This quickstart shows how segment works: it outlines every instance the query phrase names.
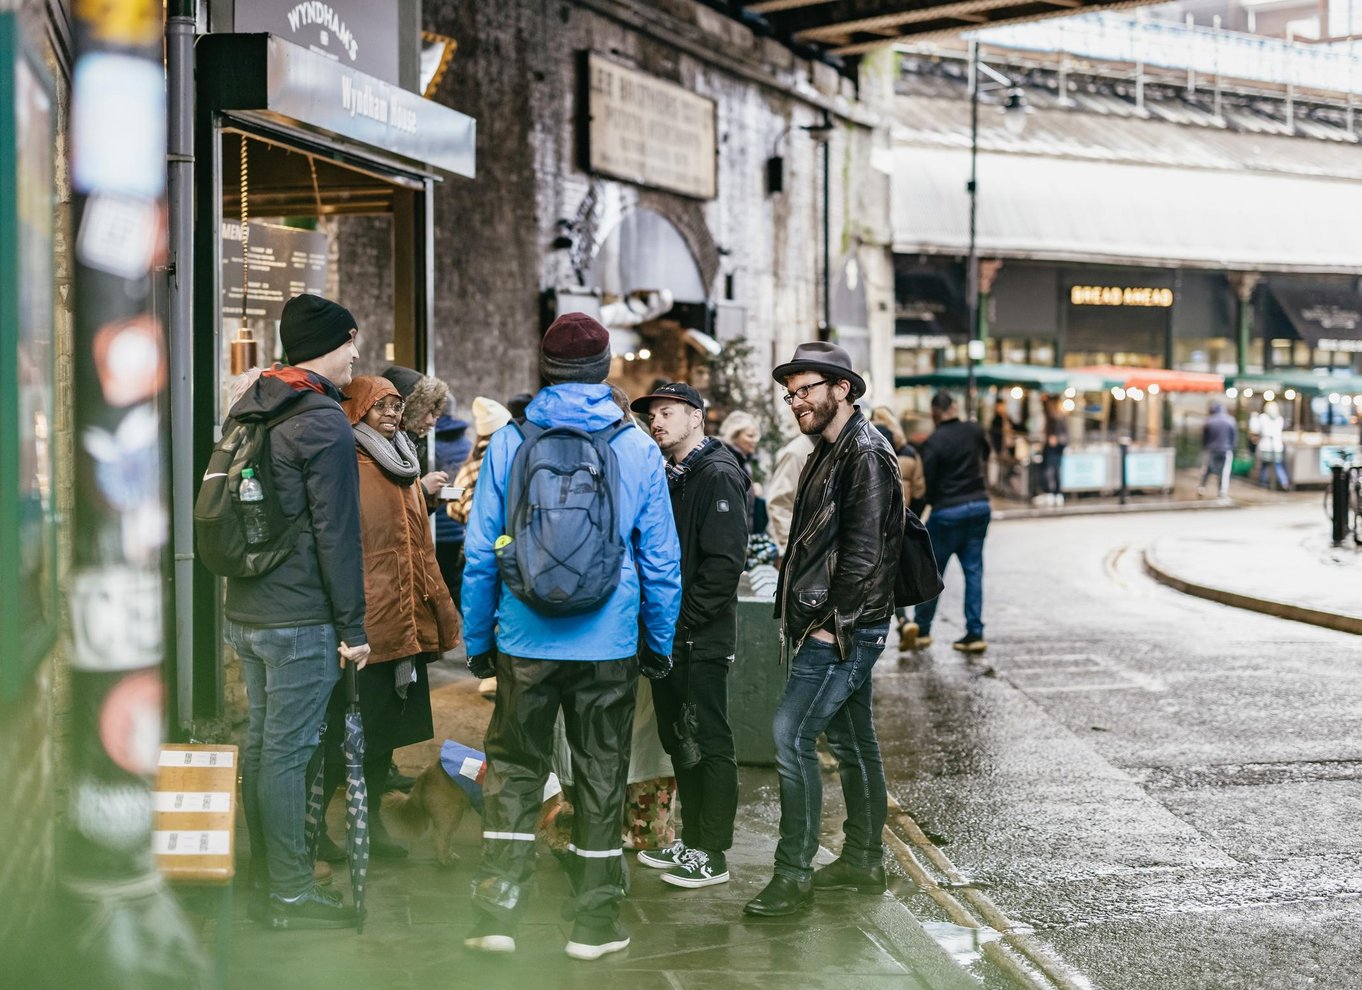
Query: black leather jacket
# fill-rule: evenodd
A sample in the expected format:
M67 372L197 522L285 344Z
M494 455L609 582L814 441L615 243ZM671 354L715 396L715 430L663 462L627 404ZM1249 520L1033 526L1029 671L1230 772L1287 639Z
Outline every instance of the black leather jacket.
M857 410L833 445L819 438L801 476L792 517L791 538L776 595L776 617L783 620L782 632L793 656L809 633L822 626L834 631L842 659L849 657L856 628L885 621L893 614L895 580L904 519L902 484L897 458L889 443Z

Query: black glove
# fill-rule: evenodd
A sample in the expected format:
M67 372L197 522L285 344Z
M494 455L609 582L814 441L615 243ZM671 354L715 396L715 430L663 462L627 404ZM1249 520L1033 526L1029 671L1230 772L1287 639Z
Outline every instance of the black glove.
M494 650L468 656L466 661L468 669L478 678L483 679L495 676L495 664L496 654Z
M669 655L658 653L646 646L642 646L638 656L640 672L650 680L659 680L666 677L673 670L673 661Z

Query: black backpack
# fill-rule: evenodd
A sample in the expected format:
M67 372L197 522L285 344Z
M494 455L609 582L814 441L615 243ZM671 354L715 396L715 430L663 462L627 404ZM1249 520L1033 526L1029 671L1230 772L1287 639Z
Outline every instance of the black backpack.
M619 462L610 442L633 426L619 423L593 433L570 427L542 427L528 421L517 425L524 439L513 459L507 482L505 534L496 541L495 552L502 580L514 595L539 614L558 617L592 612L604 605L618 586L625 549L618 523Z
M939 596L944 589L929 535L925 526L913 511L905 507L904 528L896 577L894 601L897 607L916 606Z
M281 508L274 482L270 452L270 431L279 424L307 410L336 405L333 400L316 393L304 392L282 412L272 418L226 419L221 438L211 454L195 504L194 522L197 557L212 573L224 577L258 577L275 569L291 555L301 534L310 531L310 519L306 511L296 518L289 518ZM249 546L237 497L244 469L251 468L265 495L263 505L268 518L269 538L262 544Z

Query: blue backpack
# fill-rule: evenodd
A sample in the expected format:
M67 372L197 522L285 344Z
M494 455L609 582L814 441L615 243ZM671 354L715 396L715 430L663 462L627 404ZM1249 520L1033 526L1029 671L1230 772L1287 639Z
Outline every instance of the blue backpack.
M495 552L502 581L515 596L541 615L560 617L592 612L603 606L618 586L625 549L618 522L619 462L610 443L632 425L618 423L594 433L566 426L542 427L528 421L516 424L524 439L512 462L508 478L505 534L496 541Z

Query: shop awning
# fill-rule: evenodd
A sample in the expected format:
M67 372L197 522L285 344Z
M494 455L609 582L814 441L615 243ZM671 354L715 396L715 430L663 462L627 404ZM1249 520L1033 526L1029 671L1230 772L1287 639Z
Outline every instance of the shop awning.
M1069 376L1067 371L1051 367L1003 363L999 364L980 364L975 366L974 375L976 387L1003 387L1014 386L1050 392L1061 392L1069 386ZM909 387L918 386L952 388L966 388L969 373L967 367L947 367L926 374L899 376L895 379L896 387Z
M1070 384L1082 390L1091 391L1116 387L1149 391L1153 385L1156 391L1169 392L1198 392L1215 393L1222 392L1225 386L1225 377L1217 373L1194 372L1165 369L1128 367L1108 365L1064 369L1070 376Z
M1226 386L1241 390L1252 389L1256 396L1268 391L1274 392L1276 397L1284 397L1284 393L1289 390L1308 395L1333 394L1362 395L1362 376L1348 375L1332 375L1301 370L1288 370L1273 372L1229 375L1225 377Z
M1326 177L1228 168L1169 168L1161 165L982 150L978 156L978 251L991 257L1105 263L1310 272L1362 272L1362 228L1337 218L1362 215L1362 183ZM964 254L968 248L969 201L966 189L970 165L968 147L900 146L896 149L892 188L892 228L895 253Z
M1268 291L1295 333L1314 348L1327 351L1362 352L1362 295L1348 288L1324 285L1308 286L1287 286L1268 284Z

